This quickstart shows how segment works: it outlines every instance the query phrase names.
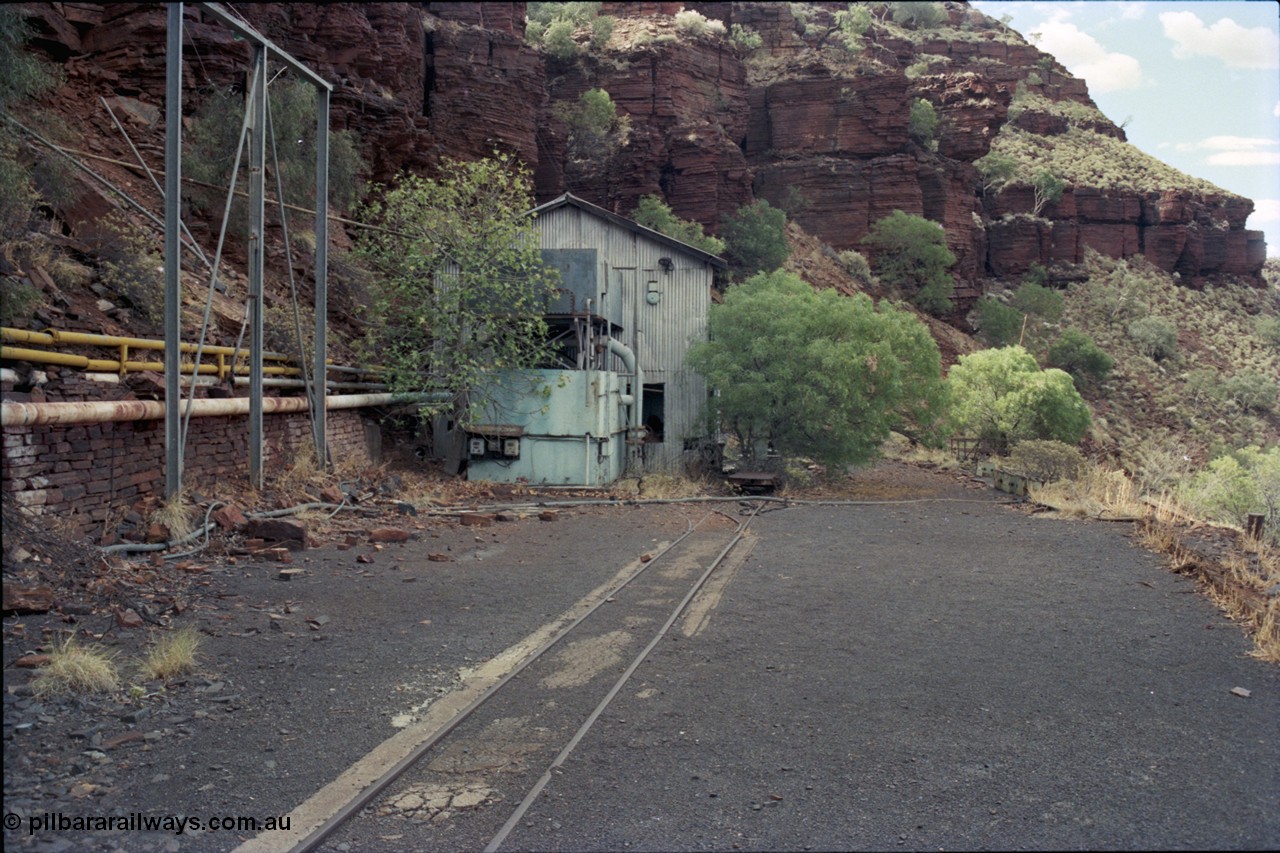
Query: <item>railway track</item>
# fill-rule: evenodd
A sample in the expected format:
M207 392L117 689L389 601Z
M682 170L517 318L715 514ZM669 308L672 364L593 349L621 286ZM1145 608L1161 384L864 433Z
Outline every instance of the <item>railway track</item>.
M564 762L622 690L644 693L642 663L659 643L695 634L704 622L728 579L750 549L748 526L766 503L743 501L738 519L715 510L707 513L658 554L637 561L637 569L568 626L551 637L435 730L410 752L374 765L376 776L354 796L327 809L327 816L306 836L289 847L279 846L282 839L261 835L242 846L241 851L290 850L294 853L396 849L415 850L518 849L520 823Z

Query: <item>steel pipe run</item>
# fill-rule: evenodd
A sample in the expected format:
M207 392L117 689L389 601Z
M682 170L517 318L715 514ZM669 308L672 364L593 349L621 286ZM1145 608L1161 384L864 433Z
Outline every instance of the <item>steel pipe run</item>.
M638 429L642 427L641 418L641 412L643 396L643 373L635 353L623 343L613 338L608 338L606 344L608 351L617 355L622 359L624 365L634 378L633 382L632 395L622 394L619 400L630 407L632 426Z
M165 403L161 401L128 400L123 401L20 403L0 402L0 426L26 426L117 422L161 419L165 417ZM324 398L327 410L334 410L393 405L427 401L434 395L425 394L376 393L328 396ZM193 417L216 416L236 416L249 414L249 398L226 398L222 399L183 399L182 414L189 409ZM262 402L265 413L292 413L309 411L306 397L265 397Z

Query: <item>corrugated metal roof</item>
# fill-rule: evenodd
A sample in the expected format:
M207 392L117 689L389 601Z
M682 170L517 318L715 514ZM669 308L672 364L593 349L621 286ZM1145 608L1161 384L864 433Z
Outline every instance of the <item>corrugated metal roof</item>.
M566 193L533 209L530 214L537 215L568 205L573 206L605 219L615 224L633 231L652 240L691 255L720 269L726 269L728 265L723 259L674 238L648 228L569 193Z

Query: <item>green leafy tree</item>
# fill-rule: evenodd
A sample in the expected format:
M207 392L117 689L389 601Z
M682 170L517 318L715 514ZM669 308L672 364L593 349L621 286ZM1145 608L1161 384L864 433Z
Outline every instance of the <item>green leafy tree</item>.
M1183 492L1183 498L1199 512L1212 519L1243 526L1248 514L1261 513L1265 516L1264 527L1274 541L1280 541L1280 446L1273 446L1265 450L1255 447L1245 448L1212 460L1206 470L1195 476Z
M1063 296L1057 291L1032 281L1026 281L1013 292L1009 304L1022 313L1033 315L1049 322L1057 322L1062 316L1065 308Z
M1086 334L1076 329L1068 329L1050 346L1047 356L1047 364L1070 374L1080 383L1104 381L1109 375L1115 364L1114 359L1103 350Z
M932 2L894 2L889 4L892 11L892 18L894 22L902 26L920 29L932 29L941 25L947 18L946 10L940 3Z
M268 195L275 197L277 165L285 203L315 208L316 120L316 94L313 85L302 81L285 79L270 86L268 94L270 127L274 141L274 155L269 140L266 154ZM195 179L220 188L192 187L191 201L203 210L221 215L225 201L225 189L234 168L245 106L245 95L225 89L210 94L202 103L185 138L184 173ZM357 203L365 187L360 175L368 169L360 153L357 133L345 130L329 133L329 203L339 210L349 210ZM239 189L247 191L249 177L247 165L248 144L240 159ZM232 205L236 224L244 225L248 202L238 198ZM290 211L290 221L302 225L299 215ZM272 211L267 220L275 221L279 213Z
M781 453L810 457L835 466L864 462L872 457L891 430L931 437L946 404L938 349L925 326L908 313L886 305L876 306L867 296L844 297L832 290L816 291L794 274L779 271L757 274L727 291L724 304L712 306L709 321L710 340L693 346L689 363L719 389L718 405L721 419L748 451L767 439Z
M1018 161L1012 156L993 150L974 162L980 177L984 194L990 192L997 192L1005 186L1016 174L1018 167Z
M912 100L908 128L910 136L923 146L931 150L936 148L939 120L935 109L929 101L921 98L917 98Z
M677 218L668 205L655 195L648 195L641 198L632 214L633 220L639 224L713 255L720 256L726 251L725 243L715 236L707 235L699 223Z
M0 5L0 117L12 115L16 109L33 104L40 96L56 88L62 81L59 69L26 50L26 44L33 34L20 5ZM0 240L7 242L16 240L28 229L35 208L43 194L40 170L23 152L14 128L6 121L0 118Z
M841 46L851 53L860 53L864 48L864 36L872 21L872 17L869 10L863 5L851 5L847 9L838 11L834 14L834 19L838 33L838 40Z
M975 309L974 321L982 340L990 346L1003 346L1017 343L1021 334L1025 319L1024 313L989 296L980 300Z
M954 282L948 271L957 259L946 246L945 233L940 225L924 218L895 210L892 214L879 220L860 243L873 253L872 266L882 280L912 297L915 305L936 316L952 310L951 295L954 289Z
M1056 369L1041 370L1032 356L1019 345L982 351L962 356L948 374L947 381L952 401L952 425L960 433L1012 444L1025 439L1051 439L1074 445L1082 439L1091 424L1089 409L1066 372Z
M593 88L581 94L576 102L569 104L557 104L553 111L556 116L567 124L569 129L568 150L571 161L586 162L602 165L622 146L626 144L630 134L631 125L629 116L619 115L615 104L607 91L599 88Z
M368 358L387 367L393 389L409 392L449 392L449 399L424 404L424 414L438 414L466 404L468 394L489 371L533 367L544 355L546 328L541 315L558 276L542 262L535 226L527 212L532 206L531 174L510 155L495 153L492 158L469 162L446 160L439 178L404 175L395 187L382 190L363 212L365 220L379 223L383 229L366 231L357 250L374 274Z
M746 52L757 50L763 46L763 38L758 32L751 28L738 24L732 24L730 28L730 40L737 47Z
M749 275L758 272L770 272L780 267L790 255L791 249L786 238L786 215L782 210L772 207L767 200L760 199L726 216L719 233L725 244L725 255L738 275Z
M1046 205L1050 203L1056 203L1061 199L1067 183L1048 170L1041 170L1034 177L1031 182L1034 200L1033 215L1038 216Z

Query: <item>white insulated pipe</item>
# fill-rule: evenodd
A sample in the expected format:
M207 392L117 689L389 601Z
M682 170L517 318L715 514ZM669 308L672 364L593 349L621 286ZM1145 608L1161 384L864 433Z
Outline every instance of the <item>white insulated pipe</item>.
M633 393L620 395L620 401L630 407L632 427L641 428L641 405L643 390L643 374L635 354L628 346L613 338L607 338L607 349L621 358L626 368L634 377L632 389Z
M0 404L0 426L20 426L116 422L161 419L165 417L165 403L161 401L128 400L121 401L20 403L7 401ZM385 393L325 396L324 400L329 410L382 406L423 401L432 395ZM189 408L193 417L246 415L249 411L250 398L236 398L181 400L181 412L184 416ZM264 397L263 413L288 413L309 411L306 397Z

